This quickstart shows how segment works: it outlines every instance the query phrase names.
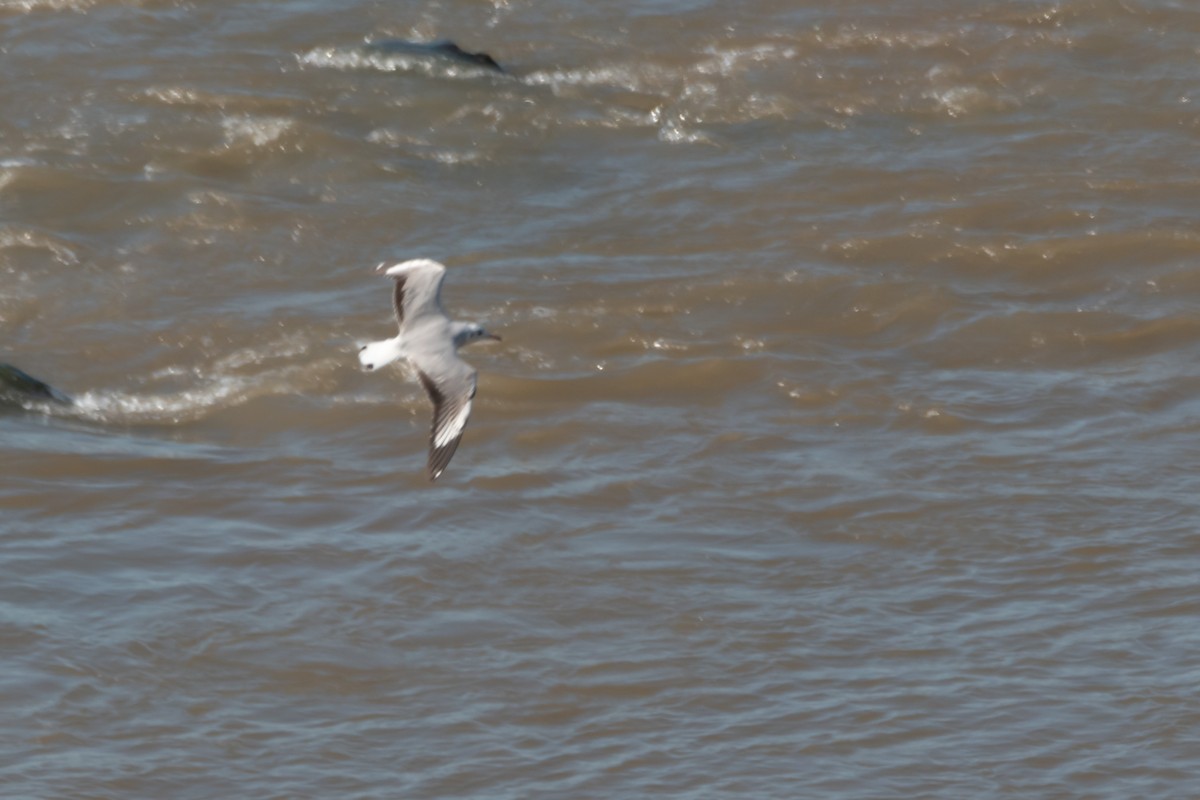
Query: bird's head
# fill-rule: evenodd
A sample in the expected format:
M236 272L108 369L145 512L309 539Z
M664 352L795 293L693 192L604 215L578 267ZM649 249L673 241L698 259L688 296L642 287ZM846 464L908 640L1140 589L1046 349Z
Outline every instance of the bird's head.
M456 347L461 347L481 340L502 341L500 336L489 332L482 326L476 323L465 323L454 333L454 342Z

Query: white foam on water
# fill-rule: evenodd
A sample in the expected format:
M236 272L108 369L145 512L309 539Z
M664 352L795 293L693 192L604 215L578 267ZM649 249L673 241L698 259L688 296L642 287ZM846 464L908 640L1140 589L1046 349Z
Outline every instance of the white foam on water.
M143 97L167 105L184 105L206 107L214 107L222 110L228 105L229 96L188 87L164 87L160 86L147 88L139 94Z
M780 69L792 70L799 51L791 45L769 43L744 47L710 48L696 61L671 65L644 63L617 63L595 67L536 71L521 79L528 86L547 86L557 95L603 103L604 117L598 122L591 116L574 120L578 124L608 127L652 127L660 141L675 144L717 144L712 135L700 129L707 125L733 123L769 118L786 118L795 113L795 105L780 95L748 83L746 75ZM649 110L628 107L628 96L605 94L606 91L639 95L637 106L659 101Z
M174 362L149 372L143 382L149 388L145 391L94 389L76 393L73 406L54 406L44 409L49 413L80 418L93 422L139 424L177 424L198 420L214 412L244 404L262 397L308 394L319 388L329 375L345 367L353 359L331 356L311 361L309 340L302 333L291 333L265 344L235 349L206 364L191 366ZM154 387L182 387L171 391L156 391Z
M941 89L930 90L921 96L933 101L937 110L951 117L960 117L975 113L1006 110L1020 105L1013 97L970 85L959 85Z
M221 123L225 138L226 146L231 147L247 144L257 147L263 147L276 141L294 126L293 120L281 117L263 117L243 114L222 117Z
M595 86L615 88L638 92L662 92L666 87L680 83L682 76L679 71L646 64L614 65L591 68L535 71L523 77L521 82L533 86L547 86L557 91L564 87Z
M797 57L798 51L794 46L775 43L766 43L747 47L723 48L712 47L705 49L710 58L696 65L695 70L700 73L727 76L744 69L754 66L792 60Z
M238 406L263 397L307 394L316 380L341 366L342 360L326 359L315 363L295 364L286 367L245 374L228 374L216 365L212 374L197 376L199 385L173 392L135 392L111 390L89 390L74 396L74 404L66 407L48 406L41 410L58 415L73 416L94 422L136 424L179 424L198 420L218 411ZM185 375L190 371L180 368L168 368L155 372L158 376ZM245 362L246 354L235 354L228 359L235 365Z
M382 128L371 131L365 138L368 142L406 150L412 155L421 159L449 165L474 164L484 162L488 159L482 151L473 148L453 149L445 147L434 147L427 140L400 132Z
M681 123L681 119L668 119L659 130L658 136L659 140L669 143L693 143L716 144L712 138L700 132L688 130Z
M253 395L250 379L228 376L214 380L209 386L168 394L144 395L112 391L89 391L75 397L75 404L68 408L67 412L91 421L104 422L155 422L176 423L200 418L210 410L242 404Z
M884 29L866 28L857 24L839 25L834 32L827 34L819 31L815 39L821 45L835 49L846 49L866 47L879 47L890 49L922 50L951 45L962 38L962 29L944 31L924 30L909 30L893 31Z

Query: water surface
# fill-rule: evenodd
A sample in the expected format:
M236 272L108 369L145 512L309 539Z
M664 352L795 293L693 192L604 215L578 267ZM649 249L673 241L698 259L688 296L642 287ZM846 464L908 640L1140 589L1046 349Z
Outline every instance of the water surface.
M0 414L0 783L6 797L831 798L1189 797L1197 775L1197 493L1200 342L1196 45L1200 14L1172 2L782 2L472 3L0 0L0 357L74 395L76 406ZM446 305L505 337L463 353L481 371L473 415L460 451L436 485L423 474L429 403L404 369L360 373L355 345L392 334L388 288L374 265L419 255L447 262ZM363 52L366 40L449 38L495 57L509 73Z

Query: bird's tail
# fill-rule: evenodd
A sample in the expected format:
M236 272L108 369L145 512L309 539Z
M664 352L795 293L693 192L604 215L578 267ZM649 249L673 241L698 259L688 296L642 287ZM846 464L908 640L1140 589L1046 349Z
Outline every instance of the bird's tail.
M363 368L369 371L373 371L389 364L398 359L402 353L401 349L395 339L391 339L369 343L360 347L358 357Z

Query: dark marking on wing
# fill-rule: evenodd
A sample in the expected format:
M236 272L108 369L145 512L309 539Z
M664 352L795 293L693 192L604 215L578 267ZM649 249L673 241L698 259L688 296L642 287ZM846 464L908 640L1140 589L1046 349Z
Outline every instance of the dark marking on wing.
M403 326L404 320L405 285L408 275L402 274L394 277L395 285L393 299L394 310L399 324Z
M418 371L419 378L434 407L433 421L431 425L428 464L430 481L436 480L448 465L462 438L462 433L440 448L434 445L439 429L445 425L447 420L457 415L458 405L448 401L445 395L428 375L422 371Z

